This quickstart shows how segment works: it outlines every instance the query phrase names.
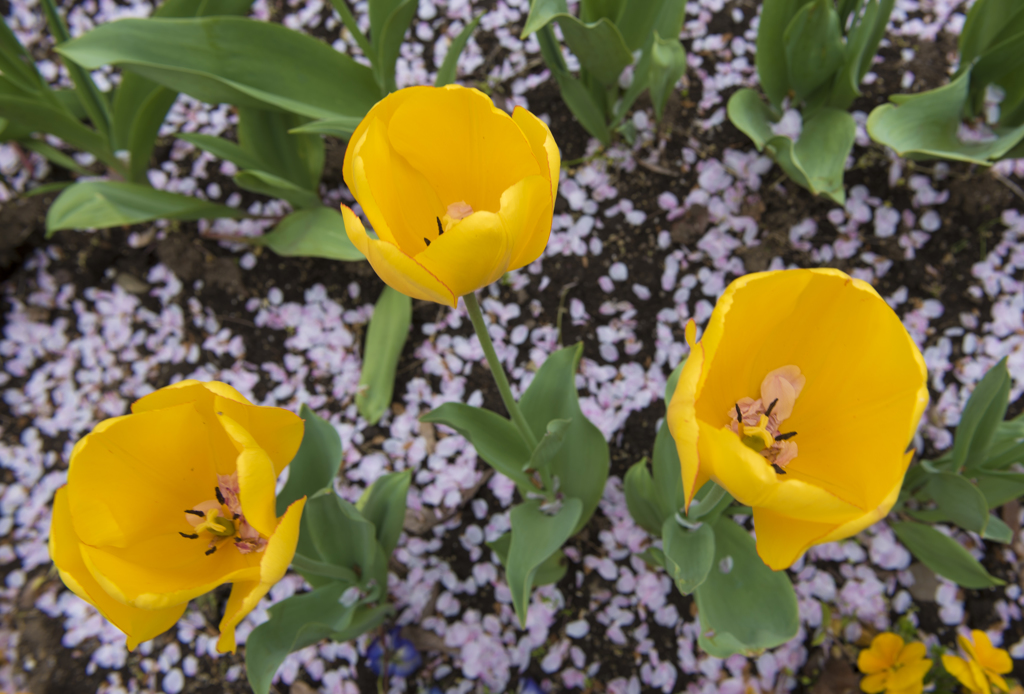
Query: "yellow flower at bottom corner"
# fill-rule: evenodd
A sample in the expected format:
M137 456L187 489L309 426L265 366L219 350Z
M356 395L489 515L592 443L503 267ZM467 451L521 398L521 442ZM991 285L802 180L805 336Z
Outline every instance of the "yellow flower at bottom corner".
M920 642L906 644L900 636L892 633L881 633L874 638L869 648L861 651L857 660L858 669L867 676L861 680L861 689L868 694L921 694L923 687L923 679L931 668L932 660L925 658L926 646Z
M369 235L359 217L344 204L341 208L347 235L386 284L409 296L455 307L458 298L498 280L505 273L533 262L543 251L549 238L560 169L560 152L546 124L528 111L517 106L511 115L496 108L489 97L477 90L452 84L444 87L409 87L390 94L374 106L352 134L344 160L343 177L377 235Z
M67 588L91 604L127 635L130 650L174 626L190 600L228 582L234 584L220 628L219 651L235 651L234 627L285 573L295 553L304 498L292 503L280 519L275 514L275 486L277 477L295 455L303 437L303 420L285 409L252 405L230 385L214 382L183 381L145 396L133 404L131 414L103 421L77 443L71 455L67 484L55 494L49 546L51 556Z
M925 361L896 314L869 284L832 269L798 269L748 274L732 282L718 301L699 343L692 320L686 330L691 349L668 409L667 421L679 454L687 509L698 489L712 479L740 502L752 507L758 554L773 571L788 568L812 545L847 538L885 517L895 502L913 452L907 449L928 400Z
M994 647L985 631L971 630L971 640L962 634L958 635L957 641L966 658L953 655L942 655L942 663L946 670L951 674L972 694L991 694L993 688L1005 692L1009 691L1009 684L1000 676L1011 672L1013 668L1012 659L1006 650Z

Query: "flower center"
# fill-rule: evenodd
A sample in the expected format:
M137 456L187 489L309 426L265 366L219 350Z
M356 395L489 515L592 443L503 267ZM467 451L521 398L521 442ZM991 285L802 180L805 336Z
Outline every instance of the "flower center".
M238 497L238 488L237 472L230 475L218 475L218 484L214 490L216 498L204 501L185 511L185 518L193 532L178 532L182 537L192 540L203 538L209 540L209 549L204 553L208 556L213 554L230 540L240 553L261 552L266 548L267 540L246 522Z
M459 222L475 212L470 205L464 201L460 201L448 205L446 213L443 217L436 217L438 233L434 240L439 237L452 228ZM431 239L424 237L423 239L427 247L430 247Z
M789 440L797 435L797 431L780 433L781 424L791 416L796 401L806 381L798 366L788 365L772 371L766 376L761 385L761 398L755 400L748 397L740 399L729 413L730 422L725 426L738 435L744 444L764 457L777 474L786 474L784 469L788 463L797 457L798 449L796 442Z

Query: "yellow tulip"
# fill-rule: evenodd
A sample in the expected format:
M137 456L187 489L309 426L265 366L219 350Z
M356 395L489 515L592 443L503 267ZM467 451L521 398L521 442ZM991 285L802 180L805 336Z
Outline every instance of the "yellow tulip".
M861 682L861 689L868 694L921 694L923 687L923 680L932 666L932 660L925 658L926 646L920 642L905 644L901 637L892 633L881 633L874 638L869 649L861 650L857 662L859 670L867 676Z
M71 455L67 484L55 493L49 551L67 588L91 604L127 635L130 649L174 626L190 600L228 582L234 583L220 627L219 651L235 651L235 626L284 575L296 549L304 498L292 503L280 519L275 514L275 481L299 448L304 426L299 416L279 408L254 406L227 384L184 381L154 392L134 403L131 414L103 421L77 443Z
M350 138L343 166L343 177L376 233L376 239L368 235L361 220L346 205L341 207L347 234L385 283L406 295L455 307L459 297L492 283L508 271L522 267L540 256L549 237L560 164L559 151L547 126L531 113L517 106L511 116L494 107L489 97L474 89L451 85L442 88L410 87L390 94L372 108Z
M927 402L926 371L922 356L894 312L870 285L831 268L754 273L735 280L720 298L699 343L692 320L685 330L691 351L668 409L667 420L679 453L687 510L698 488L712 479L740 502L752 507L759 555L772 570L786 569L812 545L847 538L884 517L895 502L913 452L907 449Z
M944 668L951 674L972 694L991 694L992 688L1005 692L1009 691L1009 686L1001 676L1011 672L1013 668L1012 661L1007 651L993 646L987 634L980 630L971 630L973 643L962 634L958 635L958 642L967 659L952 655L943 655L942 660Z

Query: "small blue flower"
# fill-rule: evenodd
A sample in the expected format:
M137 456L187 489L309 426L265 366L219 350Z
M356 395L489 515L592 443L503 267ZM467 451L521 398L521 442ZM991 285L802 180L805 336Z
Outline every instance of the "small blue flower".
M537 682L530 678L525 678L520 681L520 687L519 694L544 694L543 690L540 687Z
M380 638L375 639L368 648L367 653L368 664L372 672L380 677L383 671L382 662L386 644L388 658L388 676L394 676L407 677L416 671L422 664L422 658L411 642L399 635L399 628L394 628L385 637L386 643L382 644Z

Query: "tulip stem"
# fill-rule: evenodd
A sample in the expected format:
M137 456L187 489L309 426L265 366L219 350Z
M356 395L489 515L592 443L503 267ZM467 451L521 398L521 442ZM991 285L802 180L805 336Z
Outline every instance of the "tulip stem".
M721 502L728 494L724 488L712 481L708 483L710 486L706 495L698 501L696 508L691 507L690 513L685 517L689 522L693 522L706 516L721 505L724 506ZM714 518L708 520L713 522Z
M513 422L532 453L537 448L537 439L522 413L512 393L506 373L496 353L485 323L476 294L472 292L463 296L472 324L480 342L504 404Z

